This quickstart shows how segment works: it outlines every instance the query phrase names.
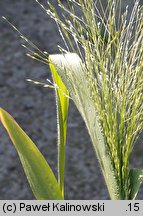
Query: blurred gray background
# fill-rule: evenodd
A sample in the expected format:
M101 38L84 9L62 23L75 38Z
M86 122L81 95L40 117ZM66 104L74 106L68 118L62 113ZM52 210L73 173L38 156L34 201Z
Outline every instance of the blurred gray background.
M57 158L56 115L55 98L54 91L50 89L46 89L26 82L26 78L43 81L47 78L51 79L50 72L46 66L25 56L25 51L21 46L22 41L19 37L17 33L12 30L11 27L0 18L0 106L6 109L16 120L37 145L40 150L46 158L57 176ZM71 102L70 107L68 125L67 151L66 162L65 191L65 199L79 199L83 200L90 199L109 199L108 193L89 137L83 121L73 103ZM57 45L62 43L54 22L44 13L34 0L0 0L0 16L5 16L19 28L23 33L43 50L47 50L50 54L58 52ZM5 131L0 124L0 200L9 199L34 199L21 165L19 158ZM134 167L143 167L143 143L141 137L133 151L131 163ZM138 199L143 199L143 186L138 196ZM124 5L133 3L132 0L124 1Z

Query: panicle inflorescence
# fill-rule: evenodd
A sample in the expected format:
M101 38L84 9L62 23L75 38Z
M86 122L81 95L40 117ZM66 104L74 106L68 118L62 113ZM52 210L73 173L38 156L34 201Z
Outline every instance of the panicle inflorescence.
M133 8L126 7L123 12L121 2L120 0L107 1L107 5L103 6L100 0L98 1L88 0L70 0L65 4L59 0L58 3L59 7L63 10L63 16L58 15L51 3L47 3L50 9L46 9L43 5L42 7L56 22L58 26L61 37L62 36L67 52L75 52L79 55L83 62L91 97L96 107L103 130L106 142L107 145L119 178L122 185L128 184L128 167L130 155L134 144L142 129L143 124L142 120L143 106L142 107L143 98L142 94L143 84L143 76L142 72L143 66L143 17L143 13L142 6L139 5L139 1L135 1Z

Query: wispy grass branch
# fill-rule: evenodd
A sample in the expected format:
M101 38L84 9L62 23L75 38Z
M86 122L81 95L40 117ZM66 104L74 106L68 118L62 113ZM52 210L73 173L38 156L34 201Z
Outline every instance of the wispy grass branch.
M52 4L48 2L49 9L47 9L38 2L46 12L49 15L57 22L68 45L69 43L68 51L77 53L81 58L85 66L85 70L91 97L96 107L103 130L106 143L116 171L122 189L123 197L127 197L129 184L129 166L130 156L134 145L138 137L142 130L143 122L143 98L142 94L143 84L143 76L142 72L143 66L143 53L142 49L143 39L143 7L139 5L139 1L136 1L130 13L127 6L125 12L121 12L122 0L109 0L105 8L100 1L86 0L83 1L77 0L78 1L70 0L68 6L67 6L59 0L58 5L66 14L63 18L59 16ZM80 18L77 13L78 9L81 13Z

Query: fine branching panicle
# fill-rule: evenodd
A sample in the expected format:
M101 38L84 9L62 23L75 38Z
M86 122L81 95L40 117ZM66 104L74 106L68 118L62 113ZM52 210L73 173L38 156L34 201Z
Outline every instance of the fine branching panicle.
M87 76L88 85L90 89L92 99L98 112L99 117L103 130L107 146L119 179L121 186L123 186L125 192L129 185L129 161L131 152L136 141L142 129L143 123L143 108L142 104L143 100L142 90L143 86L143 75L142 71L143 67L143 10L142 6L139 5L139 1L135 1L134 5L129 11L128 6L122 11L122 0L108 0L106 6L103 5L101 1L85 0L69 0L66 4L59 0L58 1L58 6L63 10L63 14L58 14L58 12L49 1L47 7L43 5L37 0L38 4L45 10L47 14L55 20L58 26L60 34L64 41L66 52L75 52L79 55L83 62L85 67L84 69Z

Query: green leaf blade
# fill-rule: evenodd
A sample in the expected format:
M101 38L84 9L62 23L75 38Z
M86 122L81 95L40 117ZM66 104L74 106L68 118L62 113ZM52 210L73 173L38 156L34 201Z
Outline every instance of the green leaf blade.
M58 74L56 69L52 63L50 57L49 59L51 63L49 65L51 70L52 76L53 74L53 79L57 87L55 90L56 92L56 96L57 114L57 120L58 138L58 180L63 197L64 195L64 182L65 164L65 158L66 146L67 128L68 109L69 105L69 93L66 87Z
M45 159L41 153L32 141L20 127L15 121L6 111L1 108L0 109L0 119L3 125L7 131L9 136L15 147L17 151L19 156L25 172L31 188L37 200L59 200L63 199L61 192L56 179L51 169Z
M89 133L100 164L102 169L103 174L106 182L111 199L115 200L119 200L122 199L121 189L118 180L116 176L116 173L112 163L112 160L108 152L108 150L104 137L95 106L95 105L91 99L90 95L90 91L88 86L86 74L84 69L85 67L78 55L74 53L70 53L64 55L60 54L54 55L50 55L51 60L62 80L66 86L72 98L83 118L86 124Z
M131 190L130 192L129 199L133 200L135 199L137 195L141 185L143 181L143 170L139 169L131 169L129 174L130 180L130 190Z

